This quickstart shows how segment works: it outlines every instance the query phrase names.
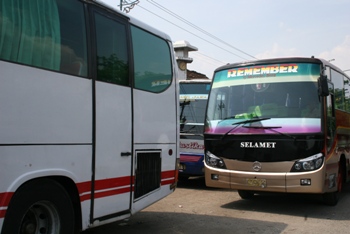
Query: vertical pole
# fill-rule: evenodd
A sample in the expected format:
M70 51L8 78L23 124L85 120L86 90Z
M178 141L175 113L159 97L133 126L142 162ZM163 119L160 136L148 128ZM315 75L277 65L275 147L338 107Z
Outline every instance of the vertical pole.
M120 0L120 11L122 11L122 4L123 0Z

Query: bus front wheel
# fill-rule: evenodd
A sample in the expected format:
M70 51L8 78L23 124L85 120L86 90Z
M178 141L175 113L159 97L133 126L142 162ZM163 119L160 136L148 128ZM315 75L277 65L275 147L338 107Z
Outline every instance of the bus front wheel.
M254 197L254 192L245 190L238 190L238 192L239 196L243 199L250 199Z
M339 196L343 188L344 178L345 174L345 170L343 164L340 164L339 166L339 170L337 180L337 191L335 192L327 193L323 194L323 198L324 202L328 205L333 206L337 205L337 204L339 200Z
M34 234L47 233L57 234L62 233L76 233L74 222L74 209L70 198L65 189L60 184L53 180L49 179L42 179L29 182L21 187L13 196L6 213L3 226L2 233Z

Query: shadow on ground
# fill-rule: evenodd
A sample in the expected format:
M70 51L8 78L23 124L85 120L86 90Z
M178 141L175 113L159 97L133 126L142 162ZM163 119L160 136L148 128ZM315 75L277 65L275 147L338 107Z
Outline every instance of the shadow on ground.
M278 222L271 222L224 217L194 214L161 212L140 212L133 217L129 222L115 223L95 228L84 232L83 234L113 234L117 233L130 234L150 234L165 233L169 234L190 233L211 233L215 234L238 233L281 233L286 228L286 224Z

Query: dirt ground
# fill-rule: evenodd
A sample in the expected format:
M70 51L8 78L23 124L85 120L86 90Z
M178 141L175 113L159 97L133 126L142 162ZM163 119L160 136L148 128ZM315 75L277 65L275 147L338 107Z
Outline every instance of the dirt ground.
M210 188L205 187L204 178L191 178L185 182L179 182L178 187L174 193L133 216L129 221L114 223L86 231L82 234L106 234L127 233L134 234L138 233L147 234L164 233L168 234L197 233L248 233L252 234L291 233L350 233L350 188L349 183L345 188L338 205L334 207L324 205L319 197L315 196L305 195L267 194L256 195L252 200L242 200L236 191Z

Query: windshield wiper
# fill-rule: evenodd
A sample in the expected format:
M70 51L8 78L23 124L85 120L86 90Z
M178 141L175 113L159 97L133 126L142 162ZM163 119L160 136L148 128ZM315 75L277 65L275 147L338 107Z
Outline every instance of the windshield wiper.
M257 122L265 120L268 120L272 118L267 118L267 117L265 118L255 118L246 120L233 123L231 124L233 125L237 125L249 123Z
M233 123L231 124L234 125L238 125L236 126L235 126L225 133L221 138L222 141L229 133L235 129L240 125L250 123L262 121L272 119L270 118L253 118L255 119L250 119L246 120Z
M281 126L243 126L243 128L247 128L262 129L268 129L272 131L282 135L285 136L286 136L293 139L294 140L296 140L296 137L292 136L293 135L288 134L275 130L277 128L281 128Z
M243 126L243 128L247 128L262 129L268 129L283 128L280 126Z

